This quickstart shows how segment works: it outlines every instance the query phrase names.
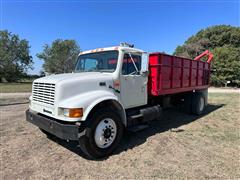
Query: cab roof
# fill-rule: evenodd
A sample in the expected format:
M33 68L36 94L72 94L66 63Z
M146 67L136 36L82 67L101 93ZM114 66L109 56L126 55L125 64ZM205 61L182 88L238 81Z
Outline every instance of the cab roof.
M79 55L93 53L98 52L109 51L116 50L120 50L132 52L144 52L143 50L139 49L126 46L114 46L112 47L98 48L90 50L84 51L79 53Z

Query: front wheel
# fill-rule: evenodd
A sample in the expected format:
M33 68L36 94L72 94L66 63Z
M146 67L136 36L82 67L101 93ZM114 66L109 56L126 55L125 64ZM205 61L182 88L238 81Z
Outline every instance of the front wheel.
M82 150L85 154L91 158L99 158L107 156L111 154L117 146L119 143L123 133L123 125L117 113L113 111L107 111L103 109L100 110L95 112L94 113L90 120L89 127L86 128L86 132L84 136L80 138L80 146Z

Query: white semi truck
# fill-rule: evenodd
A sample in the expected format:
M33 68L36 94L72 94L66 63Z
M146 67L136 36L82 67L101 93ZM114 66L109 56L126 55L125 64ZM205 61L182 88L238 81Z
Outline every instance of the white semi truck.
M185 106L189 108L191 112L199 114L203 111L207 101L207 95L208 79L206 82L206 77L200 76L205 83L190 85L184 88L183 84L178 88L174 88L174 83L173 78L168 80L173 82L168 89L164 88L164 83L157 88L153 84L161 81L158 77L154 77L154 69L149 69L155 67L153 60L156 53L150 54L127 44L107 48L101 48L80 53L73 73L51 75L34 80L32 87L32 94L30 98L29 110L26 111L26 120L39 127L41 131L48 135L53 135L66 140L78 140L82 151L91 158L98 158L106 156L112 153L119 143L125 128L136 130L143 128L150 121L160 117L162 106L171 99L180 99L187 97L185 101ZM163 68L163 63L158 63L158 66ZM158 57L166 55L158 53ZM202 69L206 72L210 69ZM182 62L187 61L182 58ZM167 60L163 58L162 62ZM153 78L157 78L156 82ZM185 81L183 77L181 81ZM152 56L152 61L149 56ZM195 106L192 105L194 101ZM206 62L197 61L202 63ZM175 91L170 90L175 89Z

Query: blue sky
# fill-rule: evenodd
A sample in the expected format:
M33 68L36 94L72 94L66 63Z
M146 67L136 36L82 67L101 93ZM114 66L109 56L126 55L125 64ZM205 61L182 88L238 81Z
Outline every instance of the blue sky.
M177 45L183 44L186 39L203 28L214 25L227 24L235 26L240 26L240 0L234 0L178 0L132 1L109 1L81 1L61 0L63 1L33 0L1 0L1 6L0 12L1 16L1 29L6 29L28 40L31 46L31 54L34 60L34 70L28 71L32 74L37 74L41 69L43 62L36 58L36 54L42 51L44 44L49 44L56 39L75 39L83 50L116 45L120 42L127 42L134 43L136 47L150 52L155 51L163 51L172 54Z

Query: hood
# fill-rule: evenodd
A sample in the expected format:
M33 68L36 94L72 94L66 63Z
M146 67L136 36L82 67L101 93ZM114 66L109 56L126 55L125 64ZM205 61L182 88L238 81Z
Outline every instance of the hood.
M92 72L83 72L81 73L71 73L54 75L48 76L41 78L35 80L34 83L38 82L39 83L48 83L55 84L55 101L58 101L65 100L68 98L88 92L101 90L105 90L109 91L109 85L112 85L113 81L113 77L112 73ZM105 82L105 86L100 86L100 82Z
M34 80L34 82L45 83L50 83L55 84L61 81L67 80L81 80L94 79L98 78L109 77L109 74L107 74L100 72L84 72L80 73L73 73L59 74L47 76Z

